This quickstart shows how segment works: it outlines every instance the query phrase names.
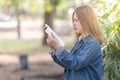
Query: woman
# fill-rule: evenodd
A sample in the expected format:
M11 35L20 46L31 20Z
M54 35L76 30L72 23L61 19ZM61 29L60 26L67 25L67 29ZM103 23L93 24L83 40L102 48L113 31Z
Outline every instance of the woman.
M64 68L64 80L102 80L102 59L101 46L100 46L103 42L104 40L102 36L98 22L94 12L91 7L87 6L83 6L76 8L74 12L73 13L72 19L73 21L73 25L77 38L76 44L74 46L69 53L66 49L65 49L59 45L59 44L52 33L49 35L48 36L47 42L49 46L53 51L50 53L54 61L58 64Z

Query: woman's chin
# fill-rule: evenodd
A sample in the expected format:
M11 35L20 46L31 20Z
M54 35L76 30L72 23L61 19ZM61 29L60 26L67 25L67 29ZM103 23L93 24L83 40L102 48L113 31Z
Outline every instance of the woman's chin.
M80 32L76 31L74 32L78 33Z

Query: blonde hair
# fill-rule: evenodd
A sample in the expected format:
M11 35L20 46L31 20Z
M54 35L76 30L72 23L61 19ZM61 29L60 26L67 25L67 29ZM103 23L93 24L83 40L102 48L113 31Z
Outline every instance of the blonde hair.
M92 37L96 39L102 44L104 41L104 39L101 32L98 22L97 18L92 8L88 6L83 6L76 8L74 12L73 11L72 19L73 21L74 15L75 13L77 17L82 26L83 32L88 34ZM76 33L77 39L81 34Z

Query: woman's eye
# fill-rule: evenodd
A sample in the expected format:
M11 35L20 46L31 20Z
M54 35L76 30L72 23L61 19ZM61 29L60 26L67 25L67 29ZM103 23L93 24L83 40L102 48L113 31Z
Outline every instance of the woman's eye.
M72 20L75 22L79 22L79 20L77 19Z

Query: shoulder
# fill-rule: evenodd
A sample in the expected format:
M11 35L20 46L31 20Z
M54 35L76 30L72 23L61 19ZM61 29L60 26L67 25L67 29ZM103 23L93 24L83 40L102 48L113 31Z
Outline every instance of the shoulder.
M91 43L100 45L99 41L91 37L89 37L88 43Z
M100 47L100 45L99 41L89 36L88 36L83 39L84 43L88 46L88 44L91 48L92 46L98 48L96 47Z

